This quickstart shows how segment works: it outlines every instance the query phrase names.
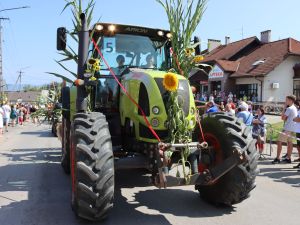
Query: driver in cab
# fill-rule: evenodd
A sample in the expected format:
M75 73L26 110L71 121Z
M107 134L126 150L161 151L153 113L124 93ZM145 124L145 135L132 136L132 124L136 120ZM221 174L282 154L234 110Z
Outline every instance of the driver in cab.
M118 91L118 84L115 80L114 78L109 78L111 79L106 79L105 84L108 90L108 101L113 102L116 100ZM119 76L121 75L125 68L124 64L125 62L125 57L122 55L118 55L116 59L117 65L119 66L112 68L114 75ZM110 75L112 75L111 72Z
M124 70L125 68L124 64L125 62L125 57L122 55L118 55L116 59L116 61L118 65L116 68L112 68L112 69L115 74L115 75L120 76Z
M151 69L155 68L155 61L154 56L153 54L149 54L148 56L147 54L146 61L147 64L142 67L146 69Z

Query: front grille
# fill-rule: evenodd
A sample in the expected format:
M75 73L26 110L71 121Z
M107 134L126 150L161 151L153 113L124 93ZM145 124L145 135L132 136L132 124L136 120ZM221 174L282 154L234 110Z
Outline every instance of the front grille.
M179 102L184 112L185 116L188 116L189 112L190 104L190 100L189 85L188 80L179 80L178 97ZM165 90L165 89L163 85L163 78L155 78L155 80L161 93L164 104L167 113L168 106L167 105L169 97L169 92Z
M149 116L150 114L150 112L149 99L147 90L144 84L142 83L140 84L139 95L139 101L138 103L139 105L143 110L146 116ZM142 115L141 111L139 109L137 114Z
M155 139L154 135L152 133L148 127L143 125L144 124L139 123L139 131L140 137L145 138L151 139ZM155 131L159 137L161 140L162 138L162 140L167 138L168 136L168 130L155 130Z

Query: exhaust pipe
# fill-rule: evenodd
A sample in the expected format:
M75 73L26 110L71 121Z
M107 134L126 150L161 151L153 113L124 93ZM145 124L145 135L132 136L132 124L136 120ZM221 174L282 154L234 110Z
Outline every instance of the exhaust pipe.
M83 12L80 16L81 22L81 29L78 34L79 38L78 55L78 61L77 78L83 80L84 80L84 73L86 69L86 63L88 55L89 35L89 33L87 25L86 17L84 13ZM77 87L77 99L76 106L77 112L85 112L87 109L87 100L88 94L84 85L81 85Z

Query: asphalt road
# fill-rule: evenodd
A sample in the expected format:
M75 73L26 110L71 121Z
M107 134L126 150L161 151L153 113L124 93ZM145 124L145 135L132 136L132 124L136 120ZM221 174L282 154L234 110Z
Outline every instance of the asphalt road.
M28 125L23 127L19 127L9 131L4 138L0 138L0 225L82 225L86 224L121 225L166 225L170 224L207 225L284 225L300 224L299 214L300 208L300 172L291 169L292 165L283 164L274 166L270 164L270 159L260 162L261 173L257 179L257 188L252 192L252 196L245 201L231 208L219 208L208 204L201 200L197 192L191 187L181 187L160 190L149 185L149 178L141 171L128 171L117 174L117 183L115 199L115 206L109 218L101 223L90 223L75 217L70 206L70 177L64 174L59 164L60 154L60 145L58 140L51 136L49 126L44 125L38 126Z

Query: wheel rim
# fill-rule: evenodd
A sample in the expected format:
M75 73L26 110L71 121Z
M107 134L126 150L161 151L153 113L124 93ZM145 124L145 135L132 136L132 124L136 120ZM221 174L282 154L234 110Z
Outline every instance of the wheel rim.
M204 137L209 146L211 146L213 149L214 154L215 158L214 163L213 161L212 166L214 166L218 165L223 162L223 154L221 144L217 137L213 134L209 133L205 133Z

